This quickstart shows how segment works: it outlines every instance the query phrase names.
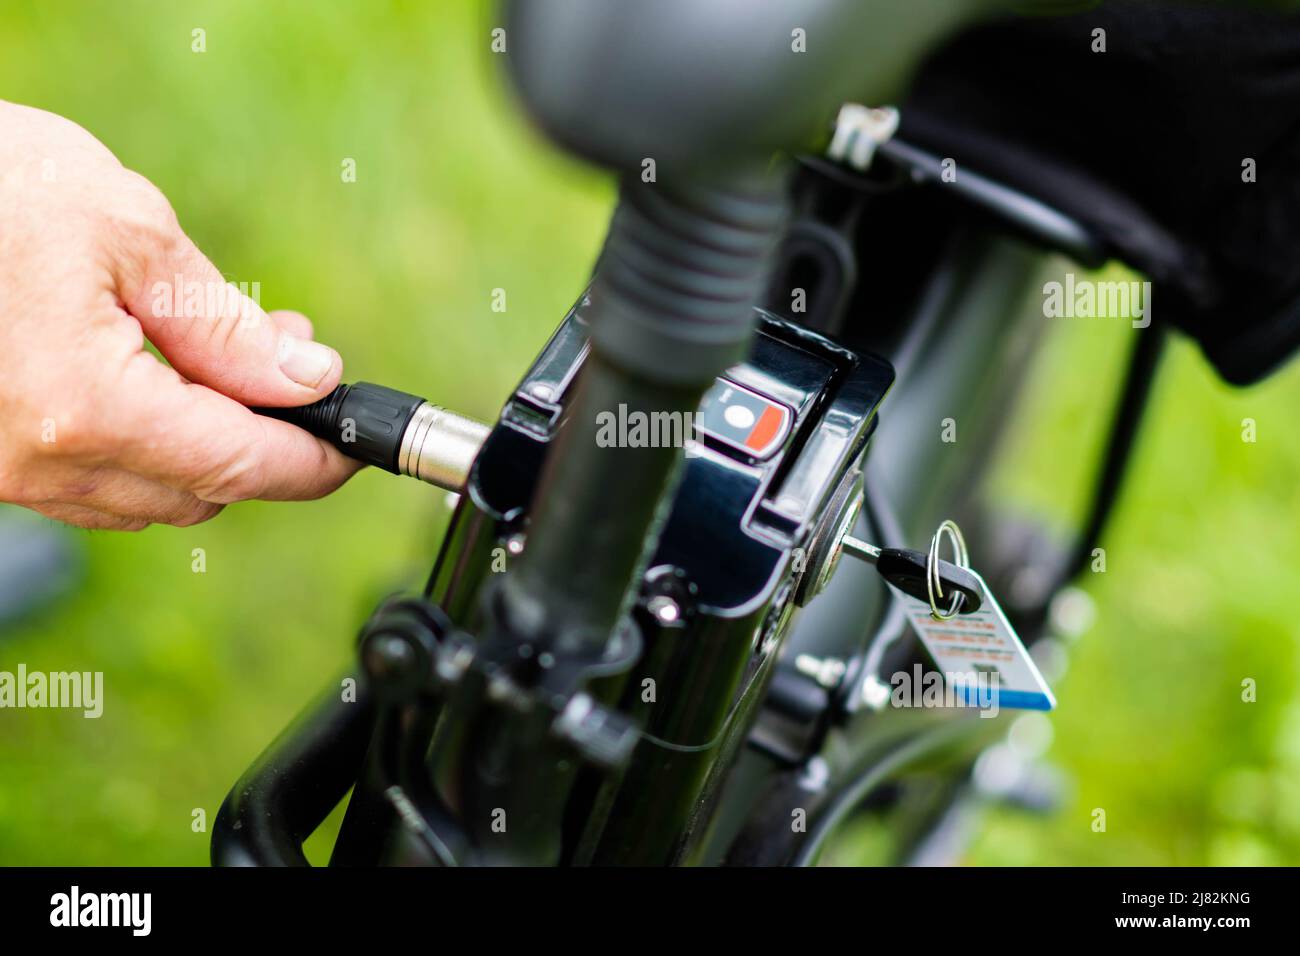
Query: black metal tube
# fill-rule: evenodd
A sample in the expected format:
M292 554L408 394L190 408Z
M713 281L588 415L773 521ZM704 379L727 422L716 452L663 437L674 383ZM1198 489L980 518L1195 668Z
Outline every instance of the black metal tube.
M675 447L606 446L601 424L664 414L685 422L698 406L702 389L657 386L630 376L593 351L584 368L563 438L550 456L537 496L527 548L515 574L503 582L511 624L533 636L554 638L556 650L602 647L619 616L628 586L646 551L647 530L653 530L660 501L672 481L681 450Z
M214 824L211 845L211 861L214 866L307 866L302 844L346 794L357 778L373 728L374 710L364 682L358 681L356 701L342 699L339 681L334 681L258 758L233 787L223 803Z
M1114 410L1098 477L1081 531L1060 582L1062 587L1089 566L1095 548L1116 505L1133 449L1151 394L1160 362L1165 350L1167 335L1164 326L1154 325L1139 332L1132 350L1120 398Z
M547 460L532 504L527 545L514 573L502 583L507 622L523 636L544 640L561 649L592 651L603 647L618 621L625 602L656 537L656 520L704 392L724 369L745 355L755 322L753 308L765 288L769 259L785 219L784 177L747 168L725 177L694 178L671 185L630 181L624 186L592 289L592 351L581 373L566 422Z
M574 694L609 648L656 543L664 509L700 401L719 373L746 354L755 324L754 306L767 286L768 260L784 225L784 178L748 168L725 177L696 178L669 184L626 182L590 293L591 348L533 496L524 552L497 588L487 589L479 634L481 654L498 656L502 668L529 644L547 649L551 681L572 680L571 686L548 686L547 694ZM554 865L562 856L562 817L575 781L576 765L550 733L550 717L543 707L516 711L492 706L484 685L463 693L443 723L457 729L436 743L431 758L439 789L493 862ZM509 810L511 823L503 835L483 830L493 808ZM602 692L617 695L619 679L609 674Z

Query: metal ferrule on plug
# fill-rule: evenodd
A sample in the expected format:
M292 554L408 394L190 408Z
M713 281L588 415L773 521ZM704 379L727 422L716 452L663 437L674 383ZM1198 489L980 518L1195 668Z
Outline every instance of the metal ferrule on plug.
M400 474L411 476L444 489L459 492L466 483L473 462L490 431L487 425L425 401L415 411L403 433L397 459L397 469Z

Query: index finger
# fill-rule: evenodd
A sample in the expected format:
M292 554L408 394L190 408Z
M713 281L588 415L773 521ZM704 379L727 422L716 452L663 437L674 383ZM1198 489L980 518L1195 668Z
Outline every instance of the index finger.
M362 466L326 443L292 425L254 414L247 407L205 386L186 382L174 371L144 352L132 358L119 394L125 398L119 410L120 443L115 457L118 466L189 492L206 501L222 504L248 499L301 500L319 498L335 490Z

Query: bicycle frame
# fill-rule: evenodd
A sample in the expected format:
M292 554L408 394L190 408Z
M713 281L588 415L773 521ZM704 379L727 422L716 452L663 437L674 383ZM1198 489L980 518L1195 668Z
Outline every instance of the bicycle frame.
M958 779L980 750L1004 731L1005 719L971 719L969 713L875 710L865 707L859 691L868 672L849 670L838 687L822 687L790 666L802 654L851 660L867 654L880 679L918 659L918 648L892 612L888 592L866 568L849 564L840 568L826 591L797 616L769 670L739 699L715 752L686 776L697 779L683 812L638 831L631 821L671 800L675 778L668 774L620 809L621 824L639 833L636 851L603 857L595 847L567 847L567 862L783 864L813 863L827 836L864 798L918 761L942 757ZM845 301L845 339L893 359L900 373L867 458L868 509L862 521L877 540L917 540L943 516L978 517L978 477L991 457L1042 326L1039 289L1050 262L1044 253L952 208L909 237L882 218L880 228L891 233L893 257L854 256L859 278ZM232 792L214 837L214 860L221 862L304 862L299 845L340 797L357 783L332 862L347 865L405 862L459 862L468 847L424 765L436 729L457 731L443 707L426 700L385 711L368 692L358 704L342 704L327 694L319 711L277 742ZM478 625L479 594L471 587L456 598L456 577L481 574L495 535L476 534L473 510L463 501L425 595L445 605L452 618L437 625L444 633ZM532 776L532 799L571 817L572 781L562 780L548 797L546 773ZM910 303L877 322L855 320L854 301ZM960 408L964 442L955 447L937 441L940 421ZM421 844L435 852L393 851L394 832L419 829ZM791 828L791 813L804 812L807 826Z

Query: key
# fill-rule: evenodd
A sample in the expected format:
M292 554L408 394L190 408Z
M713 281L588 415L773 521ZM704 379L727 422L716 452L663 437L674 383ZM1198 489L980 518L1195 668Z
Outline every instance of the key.
M928 555L924 552L910 549L880 548L847 534L842 538L841 547L844 553L873 565L886 581L903 592L919 600L929 603L930 597L927 582ZM966 614L978 611L983 602L983 590L977 578L970 571L941 559L937 561L941 595L936 592L935 599L944 608L951 602L953 592L962 595L957 613Z

